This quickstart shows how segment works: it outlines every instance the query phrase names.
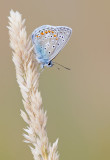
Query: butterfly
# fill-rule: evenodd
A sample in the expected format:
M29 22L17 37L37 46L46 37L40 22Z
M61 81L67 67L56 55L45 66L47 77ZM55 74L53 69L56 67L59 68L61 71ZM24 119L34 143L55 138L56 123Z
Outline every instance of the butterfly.
M52 61L58 54L64 46L65 46L69 39L72 33L72 29L66 26L54 26L48 25L44 25L39 27L34 30L31 36L33 45L34 47L34 51L36 55L36 60L37 58L38 63L40 63L42 68L45 66L51 67L53 66L53 62Z

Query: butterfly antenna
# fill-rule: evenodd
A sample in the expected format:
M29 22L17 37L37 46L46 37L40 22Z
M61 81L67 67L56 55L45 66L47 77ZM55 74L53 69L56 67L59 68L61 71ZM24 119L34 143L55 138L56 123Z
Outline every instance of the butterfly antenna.
M68 70L72 70L71 69L64 66L56 62L53 62L53 64L56 64ZM59 67L58 69L60 69Z

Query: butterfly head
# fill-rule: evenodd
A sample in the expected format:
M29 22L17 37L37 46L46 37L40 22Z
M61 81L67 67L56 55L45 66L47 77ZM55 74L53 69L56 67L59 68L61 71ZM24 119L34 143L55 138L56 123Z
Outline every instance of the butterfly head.
M50 61L47 66L50 67L54 66L53 65L52 61Z
M51 61L47 63L42 64L44 63L41 63L41 68L44 68L45 66L48 67L52 67L53 65L52 61Z

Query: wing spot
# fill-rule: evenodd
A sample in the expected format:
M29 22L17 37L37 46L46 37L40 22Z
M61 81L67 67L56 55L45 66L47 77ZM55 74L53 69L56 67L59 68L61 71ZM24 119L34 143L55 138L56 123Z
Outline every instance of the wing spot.
M49 53L50 55L50 52Z
M42 33L41 31L41 35L44 35L43 31Z

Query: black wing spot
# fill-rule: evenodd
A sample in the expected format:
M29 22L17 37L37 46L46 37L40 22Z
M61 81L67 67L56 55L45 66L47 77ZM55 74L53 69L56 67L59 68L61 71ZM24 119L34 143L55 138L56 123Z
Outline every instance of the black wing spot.
M50 55L50 52L49 53Z

